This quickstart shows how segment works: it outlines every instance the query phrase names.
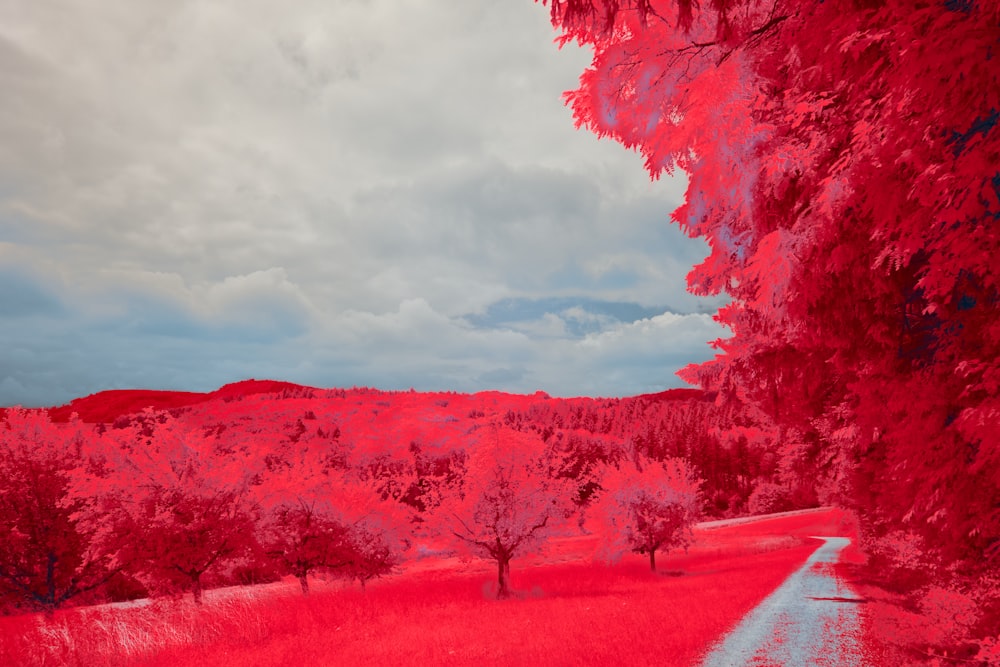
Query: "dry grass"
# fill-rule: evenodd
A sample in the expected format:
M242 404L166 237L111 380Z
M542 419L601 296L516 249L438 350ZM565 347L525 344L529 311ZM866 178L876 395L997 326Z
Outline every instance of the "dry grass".
M701 532L692 551L658 558L661 573L650 573L643 557L635 556L613 566L589 562L595 541L592 536L569 538L554 546L547 558L514 562L512 584L520 593L515 600L491 600L493 569L483 562L464 567L417 568L393 578L371 584L366 592L333 584L319 585L308 599L294 593L294 586L213 592L201 608L186 600L162 600L143 606L103 606L60 612L51 617L29 615L0 619L0 665L158 665L176 667L191 665L481 665L689 665L803 562L816 546L802 535L831 533L843 516L827 513L762 524L747 524Z

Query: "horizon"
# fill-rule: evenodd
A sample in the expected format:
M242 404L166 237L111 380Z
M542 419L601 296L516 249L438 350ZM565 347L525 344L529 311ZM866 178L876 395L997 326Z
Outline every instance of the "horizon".
M486 389L466 392L450 390L421 391L411 387L407 389L384 389L377 387L359 385L322 387L302 384L271 378L246 378L229 382L207 391L193 391L181 389L146 388L121 388L105 389L75 397L61 404L30 405L20 404L0 405L0 410L19 408L30 410L67 408L75 403L100 396L127 394L146 394L189 395L210 397L227 389L236 388L242 385L265 385L271 383L284 386L271 390L263 389L247 392L247 396L259 393L276 393L290 387L320 391L373 392L384 394L448 394L462 396L471 396L494 393L504 395L529 398L540 397L545 399L562 400L588 399L593 400L623 400L668 394L672 392L689 392L712 393L694 386L673 387L658 391L619 396L599 396L583 395L559 396L540 390L523 392Z

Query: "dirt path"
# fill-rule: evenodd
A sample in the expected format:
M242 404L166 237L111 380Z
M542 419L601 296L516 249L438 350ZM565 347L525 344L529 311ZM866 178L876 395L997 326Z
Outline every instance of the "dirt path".
M701 530L712 530L750 523L755 523L772 519L828 512L833 508L829 506L765 514L740 517L736 518L706 521L695 524L695 527Z
M835 576L832 566L850 540L842 537L819 537L826 542L773 593L748 614L729 634L713 647L701 667L770 667L774 666L815 667L862 667L866 664L861 655L860 628L857 606L860 601L854 593Z

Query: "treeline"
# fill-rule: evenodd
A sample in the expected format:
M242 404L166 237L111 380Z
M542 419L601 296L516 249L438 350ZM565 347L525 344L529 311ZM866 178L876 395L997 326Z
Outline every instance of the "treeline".
M387 572L397 563L406 517L330 451L275 445L260 459L257 445L208 435L162 412L147 411L116 428L94 427L75 420L63 425L53 424L43 411L8 410L0 434L0 527L5 535L0 547L0 601L6 609L54 609L67 603L125 599L190 591L198 603L205 586L272 581L283 575L296 575L307 591L307 575L318 569L334 570L362 581Z
M408 554L433 552L443 535L447 541L469 527L468 541L452 545L498 561L501 594L510 560L532 544L539 546L553 529L577 529L589 512L617 530L616 544L649 554L683 541L683 532L693 519L786 508L816 502L816 494L801 494L773 455L774 443L716 407L711 396L697 392L619 399L552 399L542 394L529 397L491 393L474 395L282 388L279 393L242 395L236 393L171 408L116 416L104 409L96 411L109 422L53 421L47 411L7 410L0 427L0 599L6 609L52 609L66 604L190 592L197 601L206 587L263 582L294 575L307 593L310 577L320 573L366 581L391 571ZM674 508L660 541L634 544L620 533L630 521L613 516L658 506L651 497ZM475 520L445 529L444 516L478 516L476 504L500 496L490 490L498 485L523 491L491 514L504 517L504 526L475 527ZM480 529L521 537L512 548L489 554L478 548ZM629 479L630 494L612 486ZM116 392L116 403L130 405L129 397ZM532 506L545 516L520 516Z

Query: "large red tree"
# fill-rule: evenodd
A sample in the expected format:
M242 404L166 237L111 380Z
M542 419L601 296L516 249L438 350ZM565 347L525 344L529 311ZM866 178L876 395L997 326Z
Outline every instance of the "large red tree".
M1000 569L1000 263L1000 129L1000 3L982 0L717 0L551 0L552 18L564 37L595 48L593 64L582 76L580 88L566 94L578 124L640 151L653 178L680 168L689 175L686 201L671 217L690 235L707 239L711 254L688 275L695 294L728 294L732 301L717 316L734 334L715 343L721 352L714 361L684 370L685 378L763 411L795 456L823 453L827 474L856 499L871 536L905 533L917 542L929 572L989 573Z
M572 481L556 476L556 463L546 450L545 444L532 434L492 425L479 428L472 438L474 444L459 486L446 493L434 511L433 521L442 537L465 554L496 561L498 570L498 599L510 596L510 562L515 557L536 552L553 532L565 527L565 521L572 511L576 489Z
M74 496L71 491L74 473L81 465L93 435L90 429L75 419L64 425L52 423L43 410L8 409L0 425L0 607L10 606L52 610L103 584L120 569L119 564L95 540L95 531L86 518L96 518L94 506L87 499Z
M74 486L74 494L94 504L98 511L90 514L87 524L93 529L99 543L130 573L136 575L153 593L187 590L199 604L207 577L221 573L228 564L249 553L253 545L257 508L250 491L257 463L249 446L238 447L192 428L164 413L149 409L132 419L129 425L107 431L94 447ZM122 534L131 538L123 542Z

